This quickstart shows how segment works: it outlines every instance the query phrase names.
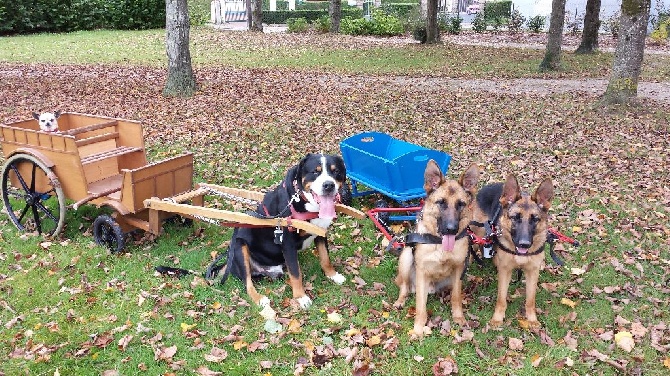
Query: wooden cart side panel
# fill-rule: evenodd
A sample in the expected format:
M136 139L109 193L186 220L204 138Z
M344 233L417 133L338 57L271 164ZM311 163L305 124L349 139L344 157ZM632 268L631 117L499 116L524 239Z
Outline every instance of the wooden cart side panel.
M191 153L176 157L131 170L121 170L124 176L121 197L121 201L123 205L133 212L144 210L144 200L152 197L165 198L173 196L191 189L193 176L193 155Z
M119 119L117 128L120 134L119 137L119 146L131 146L135 147L144 148L144 141L142 125L140 122L124 120Z

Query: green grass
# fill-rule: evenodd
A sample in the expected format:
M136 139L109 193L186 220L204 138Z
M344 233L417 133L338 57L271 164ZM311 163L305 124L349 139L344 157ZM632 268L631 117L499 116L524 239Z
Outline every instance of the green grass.
M246 68L268 67L273 68L312 69L350 73L491 77L542 77L537 68L543 57L543 51L508 48L493 49L484 47L449 45L423 46L402 43L379 46L362 39L355 41L349 36L338 36L340 43L336 45L323 36L289 35L266 35L254 36L263 43L251 40L248 34L240 32L223 32L204 27L193 27L191 31L191 54L195 66L225 65ZM99 30L55 35L47 34L5 37L0 38L0 61L63 64L120 64L166 66L164 30L128 31ZM563 52L563 72L551 73L546 76L576 77L605 77L611 68L612 58L610 52L591 55L576 55L567 50ZM670 57L661 55L646 55L642 78L666 80L670 77Z

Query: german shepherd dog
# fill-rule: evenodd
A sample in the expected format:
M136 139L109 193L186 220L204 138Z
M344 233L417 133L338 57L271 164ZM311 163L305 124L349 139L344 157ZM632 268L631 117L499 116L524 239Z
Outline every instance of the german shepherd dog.
M447 180L437 164L432 159L427 165L424 175L424 188L427 194L422 210L417 219L416 232L408 235L406 241L407 246L403 249L399 258L398 273L395 281L399 288L399 296L393 306L401 309L407 298L409 292L416 291L416 312L413 330L416 335L421 336L425 334L425 325L427 321L427 311L426 306L428 294L440 291L451 285L451 309L454 322L461 324L465 323L462 305L461 277L469 249L469 239L465 232L472 218L477 185L480 171L477 165L473 164L460 176L459 180Z
M489 325L496 327L501 325L505 317L508 290L514 269L522 269L526 279L525 290L526 294L525 311L529 324L534 327L539 327L536 311L536 296L539 273L545 259L544 246L547 239L548 223L548 213L554 193L552 181L548 178L543 181L532 195L521 191L516 177L510 173L504 183L496 183L484 186L477 195L474 222L485 223L491 220L498 232L494 237L494 263L497 269L498 283L496 307ZM483 236L483 228L474 228L475 233Z

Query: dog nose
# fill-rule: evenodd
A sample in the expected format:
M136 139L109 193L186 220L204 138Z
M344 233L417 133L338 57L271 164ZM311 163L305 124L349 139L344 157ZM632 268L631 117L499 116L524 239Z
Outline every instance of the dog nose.
M518 246L521 248L530 248L531 244L531 242L529 240L525 239L518 241Z
M327 181L323 183L322 188L325 194L326 193L333 193L335 190L335 183L331 181Z
M445 225L443 231L440 231L445 235L452 235L457 233L458 231L458 223L449 221L450 222L445 223Z

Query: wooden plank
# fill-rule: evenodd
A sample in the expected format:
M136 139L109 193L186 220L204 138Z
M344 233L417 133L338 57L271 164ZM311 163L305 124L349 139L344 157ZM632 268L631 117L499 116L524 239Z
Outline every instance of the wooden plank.
M243 224L265 226L273 227L278 225L284 227L290 226L285 218L267 219L257 218L246 214L224 210L167 202L156 198L152 198L144 201L145 207L154 210L166 211L172 213L198 216L230 222ZM299 220L291 220L291 226L317 236L326 236L326 230L311 223Z
M199 183L198 186L207 189L212 189L221 192L226 193L260 202L263 201L264 193L242 189L233 188L205 183ZM336 212L348 215L357 219L362 219L366 218L366 213L352 207L341 204L336 204Z
M223 193L227 193L235 196L244 198L249 199L260 202L263 200L265 193L254 191L247 190L243 189L233 188L217 185L205 183L199 183L197 187L201 187L218 191Z
M88 164L110 158L118 156L135 152L142 151L142 149L134 147L129 147L123 146L114 149L97 154L90 155L81 159L82 164Z
M75 142L78 147L79 145L79 147L95 143L118 138L119 136L119 132L112 132L110 133L106 133L99 135L83 139L78 140Z
M115 126L119 123L116 119L112 121L109 121L101 123L98 123L82 127L71 129L63 132L64 134L69 135L75 135L86 132L100 129L108 127Z

